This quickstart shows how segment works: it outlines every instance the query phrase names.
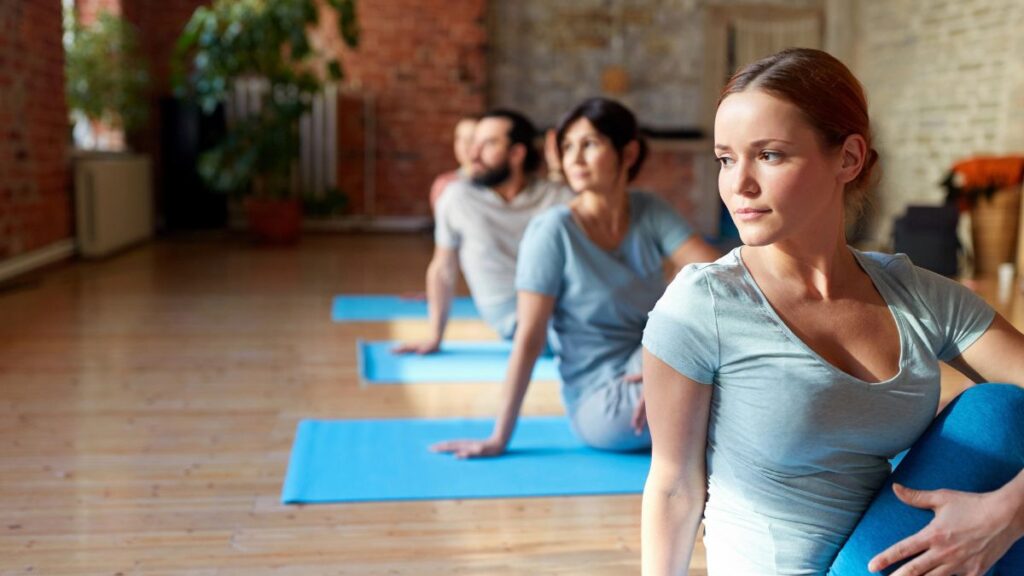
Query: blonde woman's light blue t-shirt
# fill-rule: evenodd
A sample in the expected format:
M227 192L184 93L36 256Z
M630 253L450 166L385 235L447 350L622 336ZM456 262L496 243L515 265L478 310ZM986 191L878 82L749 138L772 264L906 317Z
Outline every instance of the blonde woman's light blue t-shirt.
M688 266L674 279L649 316L642 343L650 352L683 375L699 383L713 385L707 445L708 498L705 509L705 540L709 576L740 576L749 574L822 575L889 474L889 459L910 446L933 420L940 397L940 362L956 358L987 330L995 313L980 297L958 283L914 266L906 256L852 251L886 302L899 330L900 353L899 372L889 380L870 384L841 371L819 356L791 331L772 308L743 263L738 248L714 263Z

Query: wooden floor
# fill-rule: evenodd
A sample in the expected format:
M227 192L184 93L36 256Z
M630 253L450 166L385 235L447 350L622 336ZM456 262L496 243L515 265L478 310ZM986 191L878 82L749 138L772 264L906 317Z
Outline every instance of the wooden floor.
M640 496L552 498L300 506L281 506L279 495L296 423L306 417L340 418L491 415L496 405L496 385L419 385L361 389L356 382L354 340L426 337L425 323L339 325L329 321L330 299L336 293L396 293L419 289L432 246L428 236L307 236L297 248L260 249L231 234L203 234L153 243L105 261L68 264L46 272L38 281L7 287L0 300L0 575L127 574L390 574L564 574L617 575L638 573ZM525 414L561 414L556 386L542 384L530 390ZM456 322L449 331L452 338L492 338L489 331L477 322ZM1019 326L1024 325L1024 297L1000 308ZM963 378L946 372L942 391L947 398L959 391ZM698 549L691 575L703 574L703 549Z

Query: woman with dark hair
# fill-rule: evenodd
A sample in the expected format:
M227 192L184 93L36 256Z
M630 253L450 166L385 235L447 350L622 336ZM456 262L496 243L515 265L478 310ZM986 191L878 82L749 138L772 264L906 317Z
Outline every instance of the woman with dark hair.
M732 77L720 100L715 125L720 192L745 244L711 264L685 267L656 305L645 328L643 370L652 440L652 465L644 492L642 544L644 575L685 574L700 520L704 520L708 575L851 575L886 570L896 575L980 575L995 565L998 574L1024 574L1024 545L1015 543L1024 532L1024 350L1024 336L963 285L916 267L904 256L860 252L846 245L844 218L860 206L875 160L865 96L859 82L841 62L820 50L790 49L751 64ZM940 360L974 379L1015 383L974 386L952 402L936 419L940 393ZM890 460L909 447L909 451L891 474Z
M633 114L618 102L597 98L585 101L566 116L559 125L557 138L565 179L577 194L569 204L552 208L533 218L520 244L516 277L517 299L517 328L503 390L501 409L492 436L484 440L455 440L434 445L433 450L454 453L458 458L501 455L511 437L536 360L548 341L557 357L565 406L574 431L585 443L596 448L621 451L647 448L650 442L645 423L640 373L640 340L647 315L665 288L663 265L667 259L677 268L689 263L709 261L717 256L665 202L650 194L627 190L627 184L639 173L646 151Z

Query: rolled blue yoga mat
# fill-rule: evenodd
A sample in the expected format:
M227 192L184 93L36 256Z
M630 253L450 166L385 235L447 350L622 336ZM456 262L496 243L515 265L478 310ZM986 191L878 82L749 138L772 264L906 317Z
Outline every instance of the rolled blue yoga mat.
M493 420L485 419L302 420L298 425L281 497L284 504L400 500L495 498L641 493L650 464L650 453L611 453L588 448L574 437L565 417L529 417L520 419L506 455L495 458L459 460L450 455L429 452L428 447L435 442L463 438L485 438L492 432Z
M357 346L360 379L367 384L384 384L460 382L500 382L504 379L512 343L505 341L467 342L445 341L439 352L427 355L409 354L397 354L391 351L397 342L376 342L358 341ZM558 375L553 356L546 355L539 358L533 372L533 380L558 380Z
M427 301L391 295L341 295L334 297L332 304L332 321L337 322L369 322L402 319L428 319ZM454 319L479 319L480 316L470 297L458 297L453 300L449 318Z

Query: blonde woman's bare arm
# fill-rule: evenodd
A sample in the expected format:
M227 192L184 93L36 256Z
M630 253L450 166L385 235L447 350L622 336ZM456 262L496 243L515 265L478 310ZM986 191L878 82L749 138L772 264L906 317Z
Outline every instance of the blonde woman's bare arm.
M644 576L664 576L686 574L703 511L707 491L705 458L712 386L698 383L682 375L645 349L643 359L643 378L645 389L647 419L652 439L652 465L643 493L642 526L642 570Z

